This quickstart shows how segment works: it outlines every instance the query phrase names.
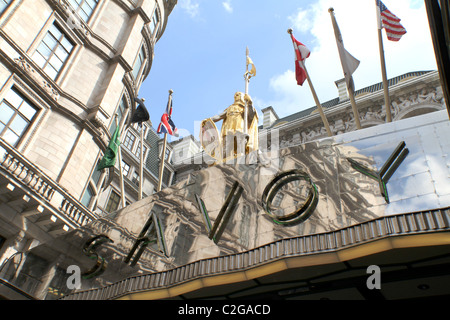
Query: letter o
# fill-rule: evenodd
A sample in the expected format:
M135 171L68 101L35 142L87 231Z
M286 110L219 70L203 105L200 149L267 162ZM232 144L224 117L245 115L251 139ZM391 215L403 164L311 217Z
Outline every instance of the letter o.
M300 223L308 219L312 214L317 206L319 198L319 193L316 185L312 181L310 177L306 172L296 169L284 172L275 177L265 188L262 197L262 205L267 214L272 218L275 223L285 225L292 225ZM282 187L293 181L306 181L308 188L308 195L304 201L300 208L298 208L293 212L279 216L272 213L271 206L273 200Z

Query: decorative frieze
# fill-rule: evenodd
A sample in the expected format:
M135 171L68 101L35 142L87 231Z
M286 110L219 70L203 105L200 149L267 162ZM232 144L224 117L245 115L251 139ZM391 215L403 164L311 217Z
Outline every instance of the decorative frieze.
M66 20L67 25L72 29L75 30L79 30L81 35L85 37L89 37L92 35L82 19L80 19L78 15L65 0L51 0L51 1L59 10L64 16Z
M445 109L445 103L441 87L428 83L425 87L421 86L414 90L393 92L391 96L391 107L393 119L395 121L407 118L411 115L416 115ZM280 146L284 147L296 145L318 139L327 137L327 133L325 128L318 117L315 117L310 119L306 119L302 122L291 123L277 128L280 132ZM386 112L383 98L378 97L375 101L373 98L358 104L361 123L363 127L368 127L386 122ZM350 109L345 107L331 114L332 110L325 110L329 123L333 135L345 133L355 130L354 116Z
M29 64L24 57L18 57L20 58L15 58L14 61L20 69L21 69L26 72L28 76L32 79L41 87L48 93L55 102L57 102L60 96L59 92L55 89L51 83L50 83Z

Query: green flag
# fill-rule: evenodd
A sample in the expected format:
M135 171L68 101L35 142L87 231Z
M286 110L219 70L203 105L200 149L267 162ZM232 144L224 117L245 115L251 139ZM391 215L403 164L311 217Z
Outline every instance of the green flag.
M118 125L112 137L103 157L97 166L97 171L103 170L105 168L114 167L120 143L120 129Z

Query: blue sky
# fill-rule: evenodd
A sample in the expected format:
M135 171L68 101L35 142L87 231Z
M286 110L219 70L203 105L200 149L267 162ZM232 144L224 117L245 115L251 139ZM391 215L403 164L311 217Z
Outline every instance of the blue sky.
M245 53L247 45L257 71L255 77L250 80L249 93L258 111L271 105L281 118L316 105L306 81L302 87L296 84L294 72L294 51L287 29L292 28L296 39L304 43L311 51L311 55L305 63L320 101L325 102L338 96L335 82L343 76L328 8L333 7L346 50L362 62L353 75L356 90L382 81L379 54L374 0L286 0L280 1L254 0L179 0L170 17L165 32L155 46L155 55L150 73L140 89L140 96L145 98L153 126L157 127L167 103L169 89L173 90L173 120L180 132L180 137L192 134L197 138L198 132L194 127L203 119L216 115L231 104L236 91L244 91ZM420 0L383 0L389 10L399 17L407 32L399 42L388 41L383 30L383 37L388 79L412 71L437 70L424 1ZM263 116L259 112L260 122Z

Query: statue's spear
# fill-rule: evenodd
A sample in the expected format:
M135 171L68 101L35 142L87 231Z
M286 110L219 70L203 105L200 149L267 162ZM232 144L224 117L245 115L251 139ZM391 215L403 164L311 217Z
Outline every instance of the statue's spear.
M244 75L245 81L245 94L248 94L249 88L248 90L250 78L256 75L256 69L253 63L253 62L249 56L249 50L247 46L246 51L246 71ZM245 102L244 117L244 133L247 134L248 132L248 107L247 102ZM249 71L249 69L250 64L251 65L251 69Z

